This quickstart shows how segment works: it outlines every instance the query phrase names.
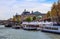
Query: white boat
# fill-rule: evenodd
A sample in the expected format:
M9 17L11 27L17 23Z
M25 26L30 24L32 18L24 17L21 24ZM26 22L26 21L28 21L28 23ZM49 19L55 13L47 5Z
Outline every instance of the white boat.
M45 22L41 24L42 26L41 31L46 32L57 33L59 33L60 35L60 25L59 27L56 23L55 26L53 22Z
M39 26L38 22L23 22L22 25L23 25L23 29L26 30L39 30L40 29Z
M22 28L25 30L39 30L38 27L39 26L33 25L26 25Z

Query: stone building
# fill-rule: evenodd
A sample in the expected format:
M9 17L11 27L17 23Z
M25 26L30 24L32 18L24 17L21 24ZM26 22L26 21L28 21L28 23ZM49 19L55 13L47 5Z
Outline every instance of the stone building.
M28 17L34 17L35 15L36 19L35 21L41 21L39 20L43 18L42 17L46 14L43 14L38 11L32 12L34 11L30 12L25 9L22 13L21 15L17 15L17 13L14 17L13 15L13 20L17 21L17 19L21 21L26 21L24 20Z

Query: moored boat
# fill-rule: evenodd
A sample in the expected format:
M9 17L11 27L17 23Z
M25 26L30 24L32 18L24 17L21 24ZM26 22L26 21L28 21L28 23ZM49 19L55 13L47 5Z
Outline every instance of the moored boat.
M52 23L54 22L51 23L50 22L42 24L42 26L41 31L46 32L55 33L60 34L60 26L57 24Z
M5 27L12 27L12 25L10 24L6 24Z
M20 29L22 27L18 25L13 25L12 28L15 29Z
M29 26L24 26L23 29L26 30L37 30L37 27L35 27L32 25L27 25Z
M23 22L22 25L24 30L40 30L38 22Z

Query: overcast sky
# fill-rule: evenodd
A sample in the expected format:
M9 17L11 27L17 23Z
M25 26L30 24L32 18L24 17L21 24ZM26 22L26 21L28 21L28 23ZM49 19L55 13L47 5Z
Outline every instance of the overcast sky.
M57 0L0 0L0 21L2 19L4 19L2 20L7 19L11 17L17 13L20 14L22 13L24 9L26 9L31 12L33 10L34 11L38 11L44 13L45 13L50 10L51 10L51 7L54 2L57 2Z

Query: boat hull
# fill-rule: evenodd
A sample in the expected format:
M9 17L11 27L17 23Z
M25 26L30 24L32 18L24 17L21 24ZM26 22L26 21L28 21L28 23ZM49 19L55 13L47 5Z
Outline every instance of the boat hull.
M26 30L38 30L36 29L23 29Z
M25 30L38 30L40 29L34 28L22 28Z
M12 27L12 25L8 25L10 24L6 25L4 26L6 27Z
M40 30L43 32L49 33L60 34L60 32L50 31L44 30Z
M13 29L20 29L20 27L13 27Z

